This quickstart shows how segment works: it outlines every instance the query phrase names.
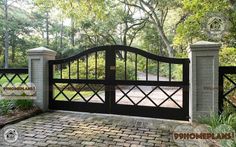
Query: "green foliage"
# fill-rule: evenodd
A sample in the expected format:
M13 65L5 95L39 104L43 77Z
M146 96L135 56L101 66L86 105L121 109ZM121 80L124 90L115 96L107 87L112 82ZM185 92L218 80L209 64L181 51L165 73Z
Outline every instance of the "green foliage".
M236 48L230 47L225 47L227 48L222 48L220 51L219 58L220 56L220 65L223 66L236 66Z
M233 105L227 102L224 102L223 109L224 110L223 113L226 114L236 113L236 108L232 106Z
M98 58L97 63L97 78L100 79L104 79L105 67L105 60L102 58ZM89 57L88 66L88 78L91 79L95 79L95 57ZM85 59L80 59L79 62L79 78L81 79L85 79L86 77L86 63ZM77 63L75 62L74 61L71 65L71 78L76 78L77 76ZM68 71L69 71L69 67L68 66L64 69L63 70L63 78L69 78Z
M174 38L173 42L175 46L184 46L184 48L186 48L188 44L199 40L219 41L220 40L215 40L207 35L204 30L205 25L207 20L206 20L209 16L210 14L219 13L226 16L227 17L229 13L228 11L231 7L229 1L225 0L207 0L209 1L203 0L183 0L182 3L183 16L186 15L186 16L181 23L179 23L176 29L176 34Z
M192 16L189 16L188 19L183 22L184 23L179 24L176 30L177 33L174 39L174 45L185 45L193 40L193 38L203 38L203 35L201 30L202 28L201 23L199 23L200 20L201 22L203 18L198 18L198 16L194 16L196 15Z
M125 80L125 64L124 60L119 59L117 60L116 61L116 79L119 80ZM127 71L126 72L127 80L134 80L135 78L135 68L129 60L127 60L126 66L127 70L126 68Z
M234 131L231 129L233 128L235 132L236 130L236 111L229 113L228 112L224 112L220 115L214 114L210 115L210 117L202 117L199 122L203 124L206 124L210 126L209 131L213 133L221 133L230 132ZM218 140L220 141L219 143L223 146L235 146L236 144L236 139L235 141L233 137L233 140Z
M162 47L161 44L161 39L159 35L155 30L156 29L155 26L150 24L151 25L146 25L146 27L142 30L141 35L142 35L141 37L142 41L141 48L144 50L157 55L167 55L167 54L164 49L161 53L161 51L160 47Z
M33 104L33 100L16 100L15 103L16 108L18 108L22 110L27 110L31 108L32 108Z
M26 50L34 47L45 46L58 52L57 58L65 57L85 50L92 47L97 46L115 44L132 45L154 54L166 56L167 54L166 47L160 36L159 32L156 27L155 22L149 17L149 21L141 22L146 19L148 14L136 7L130 7L118 1L105 0L93 0L83 1L71 0L67 1L61 0L31 0L26 2L14 1L12 5L9 5L9 21L5 21L3 5L0 6L0 27L0 41L0 64L3 65L4 41L4 27L6 24L9 28L9 61L10 67L21 67L27 65ZM202 26L205 22L205 18L211 13L222 13L228 19L231 24L228 32L221 40L225 46L235 47L236 33L236 13L235 8L228 0L176 0L172 1L164 0L160 0L156 5L152 0L150 4L156 7L157 16L161 23L164 34L173 46L175 56L180 57L180 53L185 54L187 45L198 40L213 40L204 34L202 30ZM48 20L49 46L46 42L46 11L49 15ZM224 58L222 62L226 62L230 64L236 63L232 55L231 59ZM127 2L139 5L141 0L128 0ZM155 66L151 65L151 72L154 72ZM19 7L23 2L26 9ZM163 75L166 75L167 70L163 69ZM145 70L144 63L140 69ZM29 8L31 11L25 11Z
M216 114L211 114L210 117L201 117L199 121L201 123L209 125L213 128L215 128L220 125L223 124L230 125L236 132L236 109L233 107L229 107L229 105L225 105L224 108L224 110L220 115Z
M33 107L33 100L13 100L3 99L1 100L0 101L0 115L5 115L9 113L13 110L17 108L18 109L23 110L27 110Z
M224 113L220 115L212 115L209 117L205 117L200 120L200 123L207 124L214 128L215 128L220 125L223 124L229 125L233 127L235 131L236 129L236 113L230 114L224 114Z
M5 115L11 111L14 106L14 100L7 100L4 99L0 100L0 115Z
M230 9L228 12L229 17L228 19L230 24L231 24L229 28L228 33L225 37L224 40L226 45L227 44L229 46L236 47L236 6L235 3L233 9Z

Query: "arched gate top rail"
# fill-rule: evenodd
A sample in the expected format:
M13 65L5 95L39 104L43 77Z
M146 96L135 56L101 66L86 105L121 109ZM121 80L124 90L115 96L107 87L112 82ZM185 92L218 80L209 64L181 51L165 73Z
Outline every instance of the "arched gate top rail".
M187 62L188 63L190 62L188 58L174 58L159 56L145 51L134 47L119 45L109 45L105 46L100 46L91 48L87 50L81 52L77 54L66 58L54 60L51 60L50 62L55 64L59 64L64 63L75 60L86 55L97 52L101 51L105 51L111 49L117 50L130 52L138 54L143 56L149 59L150 59L162 62L169 63L178 64L182 64Z

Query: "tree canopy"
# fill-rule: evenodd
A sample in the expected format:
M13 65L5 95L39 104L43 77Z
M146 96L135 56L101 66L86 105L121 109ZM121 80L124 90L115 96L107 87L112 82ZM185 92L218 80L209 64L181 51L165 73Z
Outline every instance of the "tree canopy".
M2 0L0 9L0 42L0 60L1 66L6 66L6 61L10 67L22 66L26 66L28 61L21 56L26 55L26 50L34 47L45 46L58 52L58 58L65 57L96 46L117 44L137 47L152 53L163 56L186 56L186 48L188 44L201 40L215 41L223 43L224 47L234 48L236 40L236 5L234 1L226 0L175 0L171 1L165 0L120 0L116 1L108 0L90 0L84 1L70 0L66 1L62 0L28 0L24 1ZM218 17L223 19L226 27L221 37L217 38L206 32L206 26L211 17Z

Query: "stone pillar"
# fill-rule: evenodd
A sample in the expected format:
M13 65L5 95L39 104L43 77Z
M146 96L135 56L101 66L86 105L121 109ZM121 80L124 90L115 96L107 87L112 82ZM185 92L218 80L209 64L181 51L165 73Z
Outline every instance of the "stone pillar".
M29 68L28 70L30 82L34 83L36 86L36 90L37 90L36 94L37 98L34 101L34 102L41 110L46 111L48 110L48 104L49 98L48 100L49 94L49 87L48 66L48 60L54 60L56 55L56 52L52 50L48 49L44 47L40 47L38 48L30 49L27 51L28 55L29 63L28 62Z
M199 117L203 116L207 116L211 114L217 114L218 112L218 83L219 55L219 50L221 46L219 43L209 42L204 41L200 41L198 42L190 45L189 47L190 69L190 89L189 106L191 121L195 121L199 119Z

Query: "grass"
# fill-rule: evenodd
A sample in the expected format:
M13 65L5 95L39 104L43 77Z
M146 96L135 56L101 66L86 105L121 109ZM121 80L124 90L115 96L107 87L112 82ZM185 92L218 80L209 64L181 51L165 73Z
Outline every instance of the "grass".
M18 76L14 76L16 77L12 80L12 83L21 83L22 82L20 78ZM0 83L1 85L7 82L9 82L6 77L3 76L0 80ZM23 81L27 76L27 74L21 74L20 76L22 79ZM10 80L14 75L15 74L7 74L8 79ZM28 82L29 82L29 78L25 81Z
M7 83L9 82L8 79L10 80L15 74L7 74L8 80L6 77L2 77L0 80L0 85L5 84L3 83ZM81 91L80 94L86 98L90 98L94 93L93 91ZM73 97L76 93L75 91L65 90L62 92L69 98ZM17 76L15 76L12 81L12 83L22 83L21 79ZM61 94L55 99L58 100L64 101L68 100L63 96L65 95ZM21 74L20 77L24 80L27 76L27 74ZM5 102L0 103L2 105L4 105L4 109L6 106L7 108L8 102L3 101ZM54 89L54 96L56 96L59 92L59 90ZM75 100L77 100L82 99L78 94L74 99ZM60 75L58 72L56 75L55 73L55 78L59 78L60 76ZM27 82L30 80L28 79L25 81Z
M207 124L211 126L213 128L215 128L222 124L230 125L236 132L236 113L228 114L226 114L222 113L221 115L213 114L209 116L211 117L205 117L201 118L200 123Z
M81 91L80 94L86 98L90 98L94 93L93 91ZM73 97L76 93L75 91L64 90L63 92L69 99ZM67 99L63 96L65 95L61 94L55 99L58 100L63 101L67 101ZM59 90L55 89L54 88L53 94L54 92L54 98L59 92ZM78 100L83 99L78 95L72 100Z
M10 112L17 109L18 110L28 110L33 107L33 101L31 100L18 100L20 99L16 100L15 100L4 99L0 100L0 115L6 115Z
M0 115L5 115L7 114L14 109L18 108L19 109L26 110L30 109L33 105L33 101L31 100L9 100L4 99L0 100ZM1 77L0 81L0 85L2 85L6 83L9 83L9 79L10 81L12 78L12 83L14 84L18 83L22 83L22 80L26 80L24 79L29 75L27 74L20 74L21 79L17 76L14 77L15 74L6 74L7 78L5 76ZM29 82L29 77L26 81L26 83Z
M236 132L236 108L235 108L230 104L226 102L224 103L224 107L223 111L224 110L220 115L216 114L211 114L210 117L201 117L199 121L201 123L207 124L214 128L215 128L220 125L223 124L229 125L233 127L235 130Z

